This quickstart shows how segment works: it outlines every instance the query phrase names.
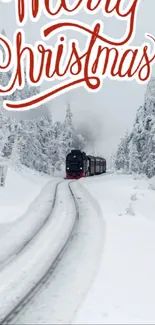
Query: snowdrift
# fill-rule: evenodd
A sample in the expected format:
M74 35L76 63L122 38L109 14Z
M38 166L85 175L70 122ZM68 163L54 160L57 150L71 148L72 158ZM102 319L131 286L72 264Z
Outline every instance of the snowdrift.
M9 168L6 177L5 187L0 187L0 223L9 223L16 220L24 213L35 198L40 192L42 188L49 180L49 178L43 177L33 174L33 171L25 172L19 173Z

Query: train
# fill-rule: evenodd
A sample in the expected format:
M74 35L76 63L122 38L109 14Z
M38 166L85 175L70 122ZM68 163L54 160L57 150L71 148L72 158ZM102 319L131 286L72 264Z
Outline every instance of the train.
M97 157L90 155L86 155L86 153L79 150L70 150L72 151L68 153L66 157L66 178L69 179L78 179L84 177L102 174L107 172L106 171L106 159L97 156Z

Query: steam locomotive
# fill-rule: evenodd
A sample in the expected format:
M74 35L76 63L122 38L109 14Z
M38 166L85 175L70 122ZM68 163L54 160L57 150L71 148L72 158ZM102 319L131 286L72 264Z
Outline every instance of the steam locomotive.
M91 156L92 155L86 155L86 153L79 150L71 150L71 151L66 157L66 178L69 179L78 179L82 177L97 175L101 174L106 173L106 161L104 158Z

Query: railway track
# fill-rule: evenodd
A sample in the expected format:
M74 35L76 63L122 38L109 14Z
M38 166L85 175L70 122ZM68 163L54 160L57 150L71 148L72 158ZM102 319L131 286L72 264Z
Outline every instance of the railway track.
M57 183L55 187L53 201L50 212L49 212L47 216L43 222L37 229L31 237L25 241L23 245L13 254L8 258L1 264L0 265L0 272L7 266L16 258L21 254L22 254L23 250L26 249L26 248L35 238L42 230L43 228L48 222L52 216L52 212L54 208L56 200L57 192L59 184L63 181L61 181Z
M44 274L38 281L29 291L17 304L11 311L0 320L0 324L3 325L13 323L14 319L19 315L22 310L31 300L37 293L48 280L51 275L56 268L58 264L68 247L71 242L78 224L79 218L79 209L76 198L75 197L71 187L71 183L74 181L72 181L68 183L68 187L73 201L75 206L75 213L76 213L74 222L71 230L65 242L59 251L59 252L54 260L51 264L50 266ZM56 187L55 194L55 198L52 205L52 210L53 210L56 203L57 191L58 187L61 182L59 182Z

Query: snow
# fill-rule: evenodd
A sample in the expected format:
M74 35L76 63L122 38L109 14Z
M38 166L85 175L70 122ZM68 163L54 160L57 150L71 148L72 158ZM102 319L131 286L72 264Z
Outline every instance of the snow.
M1 236L0 245L4 248L0 252L0 269L4 266L4 262L8 263L7 262L9 258L14 258L17 253L21 251L27 244L40 230L44 223L48 221L51 213L54 196L55 188L58 181L54 181L49 182L45 185L40 193L30 206L26 213L21 216L16 222L13 222L11 226L3 236Z
M10 247L10 254L15 248L15 242L19 241L18 246L22 245L22 240L24 243L24 238L22 239L23 234L25 233L24 226L29 223L30 228L30 221L33 225L33 218L27 222L26 219L28 209L34 208L33 202L37 197L40 193L41 190L48 181L49 183L49 177L47 177L24 167L18 172L9 167L7 171L5 183L5 187L0 187L0 244L3 249L4 250L0 250L0 264L6 257L8 253L9 245ZM25 221L20 228L20 219L22 216ZM6 237L5 244L4 243L4 237ZM34 232L32 224L32 232ZM34 226L36 222L34 219ZM37 202L34 204L37 205Z
M76 311L82 302L94 278L99 267L100 259L103 247L105 232L105 227L99 206L95 199L77 182L71 184L72 189L78 201L80 219L73 239L64 256L60 261L56 269L48 282L31 302L14 321L17 324L69 324L74 317ZM64 228L68 227L68 221L66 217ZM70 203L68 200L67 204L68 208Z
M106 231L105 244L100 268L97 276L84 303L74 321L74 324L149 324L154 324L155 320L155 311L154 307L155 303L155 235L155 192L150 189L149 181L142 178L124 175L107 175L106 176L96 177L92 179L82 180L80 182L87 187L99 202L104 216L106 220Z
M0 319L4 318L6 314L10 312L23 297L27 294L46 272L52 264L68 237L73 226L75 218L75 207L74 205L68 189L67 182L65 182L58 187L58 197L56 200L56 204L49 220L44 226L42 230L24 250L21 254L0 272L0 299L1 303L0 308ZM45 201L42 200L42 204L45 208L49 214L48 208L51 207L51 189L49 185L46 191Z
M155 190L155 176L151 178L149 182L150 185L150 189Z
M9 223L14 221L17 219L26 211L30 204L40 192L42 188L47 182L47 178L43 177L37 177L30 172L31 178L28 177L28 172L25 174L27 175L25 178L24 174L19 173L11 169L8 169L5 187L0 187L0 223Z
M80 219L74 236L68 248L53 273L37 294L23 309L17 317L14 323L39 324L95 324L155 324L155 318L155 228L155 203L154 178L148 179L144 176L107 173L101 176L90 177L71 183L72 188L78 202ZM0 310L1 317L11 310L41 277L49 267L67 238L75 220L75 208L68 187L68 181L61 178L62 184L59 185L57 203L51 218L43 229L23 251L0 272L0 299L1 303ZM45 219L51 208L55 186L60 181L59 177L52 178L50 183L48 178L40 178L35 175L18 175L20 184L25 184L25 202L31 203L25 215L10 224L17 224L10 231L10 236L6 234L1 239L0 245L4 248L6 257L13 252L7 243L14 238L16 234L20 232L20 240L14 242L14 250L25 241L24 229L27 229L26 236L31 236L37 228ZM36 190L30 190L31 186L36 186ZM8 198L11 192L7 187ZM7 220L13 220L11 215ZM4 255L0 251L0 258ZM36 180L36 184L32 184Z

